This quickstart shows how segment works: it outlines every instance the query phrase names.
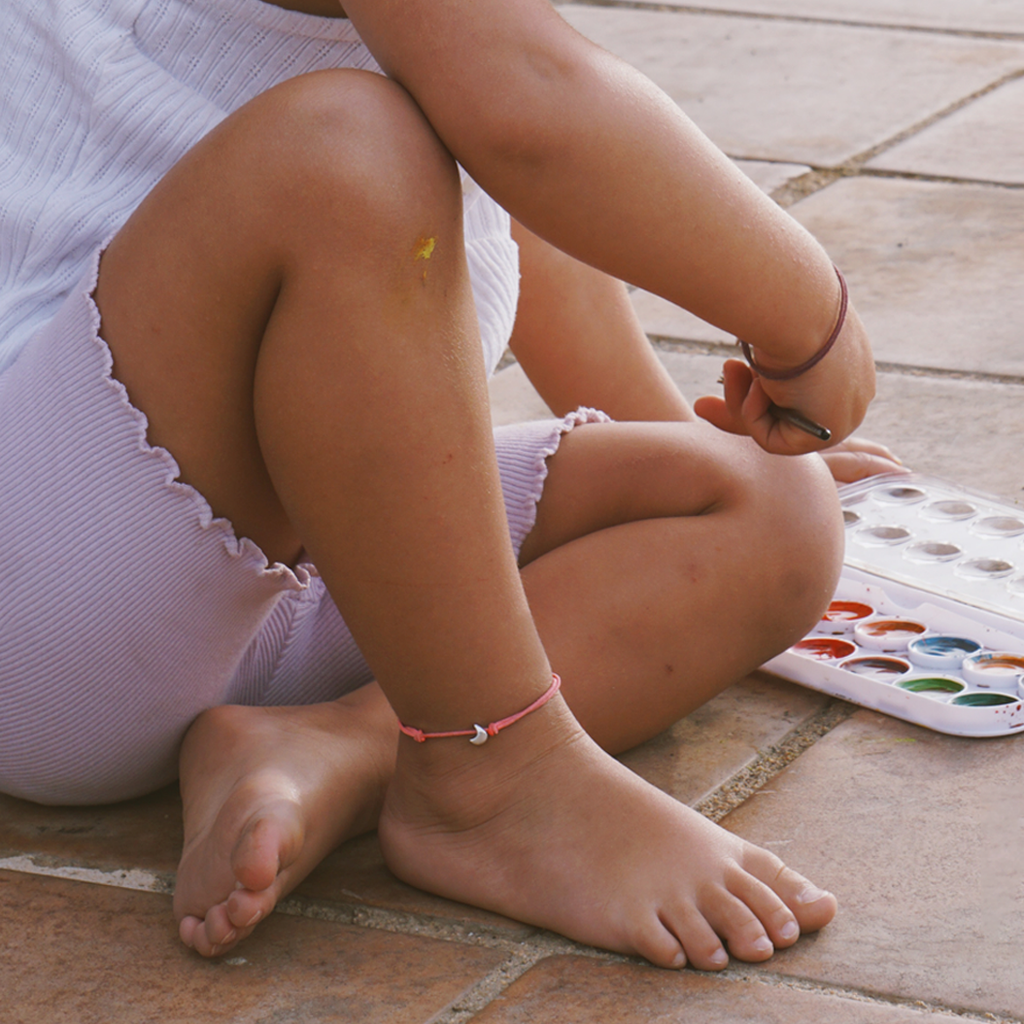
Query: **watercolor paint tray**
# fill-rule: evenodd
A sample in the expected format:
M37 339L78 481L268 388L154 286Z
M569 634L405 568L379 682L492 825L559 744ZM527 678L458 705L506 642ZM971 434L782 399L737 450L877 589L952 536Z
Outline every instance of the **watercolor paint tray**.
M763 667L768 671L861 705L940 731L960 736L1002 736L1024 731L1024 511L990 496L935 478L915 474L877 477L840 488L847 534L844 570L831 607L814 632Z

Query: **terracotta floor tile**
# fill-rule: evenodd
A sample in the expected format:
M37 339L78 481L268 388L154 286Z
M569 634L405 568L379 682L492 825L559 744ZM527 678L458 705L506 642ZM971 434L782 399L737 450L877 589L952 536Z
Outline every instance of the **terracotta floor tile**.
M101 807L46 807L0 794L0 857L18 854L39 854L97 869L138 868L159 872L174 872L180 855L182 836L180 796L176 785L140 799Z
M866 167L914 173L1017 184L1024 183L1024 134L1019 130L1024 121L1024 80L1018 78L981 97L871 160Z
M1024 944L1024 824L1020 781L1024 776L1024 738L962 739L931 732L873 712L861 711L821 740L723 822L730 829L788 859L812 880L834 891L842 904L838 918L818 935L807 938L772 959L775 972L897 997L933 1001L952 1008L1024 1018L1024 978L1019 957Z
M704 9L767 15L801 17L865 24L991 32L1024 33L1024 12L1018 0L879 0L761 0L701 0L699 6ZM662 0L668 6L693 6L689 0Z
M862 178L842 179L793 206L789 211L820 240L848 278L851 294L874 342L876 359L913 366L1024 375L1024 347L1020 343L1019 325L1024 317L1024 248L1021 244L1020 224L1024 222L1024 191L983 186Z
M902 1024L953 1024L959 1018L941 1013L925 1014L911 1009L786 987L771 979L735 980L691 971L673 972L642 966L566 956L542 960L473 1019L481 1024L690 1024Z
M776 743L801 722L830 702L826 695L761 673L755 673L731 687L657 737L625 754L622 759L627 766L680 801L695 804L746 765L762 750Z
M740 159L735 161L736 165L756 184L767 194L771 194L794 179L800 177L811 169L803 164L782 163Z
M666 91L719 147L733 157L826 165L840 163L895 136L1024 65L1024 44L823 23L571 5L558 9L578 30L640 69Z
M504 959L494 950L274 914L236 954L221 961L206 961L185 949L177 940L168 897L0 871L0 951L3 1024L234 1024L308 1024L344 1021L418 1024L427 1021Z
M658 339L691 341L720 344L732 344L736 340L734 336L661 297L637 288L629 297L648 337ZM719 369L723 360L718 359Z
M1024 435L1024 386L983 381L957 380L880 373L877 395L858 433L890 446L910 468L994 494L1012 502L1024 502L1024 461L1020 456L1021 439Z
M375 833L352 840L327 857L322 863L294 892L296 897L321 903L382 909L407 914L422 914L470 930L483 931L512 940L520 940L536 931L531 927L490 912L435 896L401 882L386 868Z
M492 422L497 426L551 417L552 413L537 393L521 368L518 364L512 364L494 375L489 382Z
M153 872L173 883L182 841L180 797L175 786L147 798L103 807L83 808L44 807L0 795L0 866L5 858L26 854L45 864L47 860L104 871L139 869ZM421 913L469 927L475 926L511 938L520 938L533 931L526 926L491 913L436 897L401 883L386 868L374 834L358 838L333 853L295 892L296 897L338 905L368 906L408 913Z

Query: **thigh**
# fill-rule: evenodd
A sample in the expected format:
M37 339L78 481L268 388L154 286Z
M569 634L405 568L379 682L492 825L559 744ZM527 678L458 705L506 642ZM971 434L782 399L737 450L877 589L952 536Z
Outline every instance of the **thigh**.
M743 535L730 537L730 547L737 552L784 544L788 538L836 530L838 504L834 484L819 458L770 456L748 438L722 432L700 420L682 423L600 423L570 434L551 458L549 472L537 510L536 524L524 544L520 560L522 565L577 538L629 522L662 518L693 519L690 529L700 532L710 528L706 518L713 515L715 529L727 529L731 521L742 521Z

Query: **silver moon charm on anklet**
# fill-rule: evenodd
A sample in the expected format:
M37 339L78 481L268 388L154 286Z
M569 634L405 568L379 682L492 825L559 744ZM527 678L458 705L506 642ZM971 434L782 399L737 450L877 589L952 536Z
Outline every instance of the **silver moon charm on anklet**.
M484 728L477 724L474 724L474 728L476 732L469 742L475 745L480 745L486 742L489 737L487 732Z

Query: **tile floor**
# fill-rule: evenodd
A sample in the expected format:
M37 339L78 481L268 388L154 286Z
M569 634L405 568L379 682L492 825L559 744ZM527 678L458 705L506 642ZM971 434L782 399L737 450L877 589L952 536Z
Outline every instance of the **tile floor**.
M333 853L249 942L220 963L203 962L176 943L169 896L181 837L178 794L172 788L128 804L101 808L43 808L0 796L0 1024L408 1022L599 1022L603 1024L826 1021L838 1024L935 1024L1024 1021L1024 748L1021 739L965 740L932 733L757 673L624 759L629 765L679 799L721 815L727 827L780 853L839 894L843 911L831 926L760 967L733 966L719 976L664 972L413 890L388 874L372 835ZM863 432L895 447L913 467L1018 500L1024 499L1024 151L1021 147L1024 4L1013 0L713 0L652 4L610 1L598 6L567 4L560 9L578 29L645 69L760 184L819 236L846 271L881 362L879 393ZM712 390L728 338L650 295L634 293L637 308L666 366L689 396ZM495 421L544 416L544 407L515 365L492 382Z

